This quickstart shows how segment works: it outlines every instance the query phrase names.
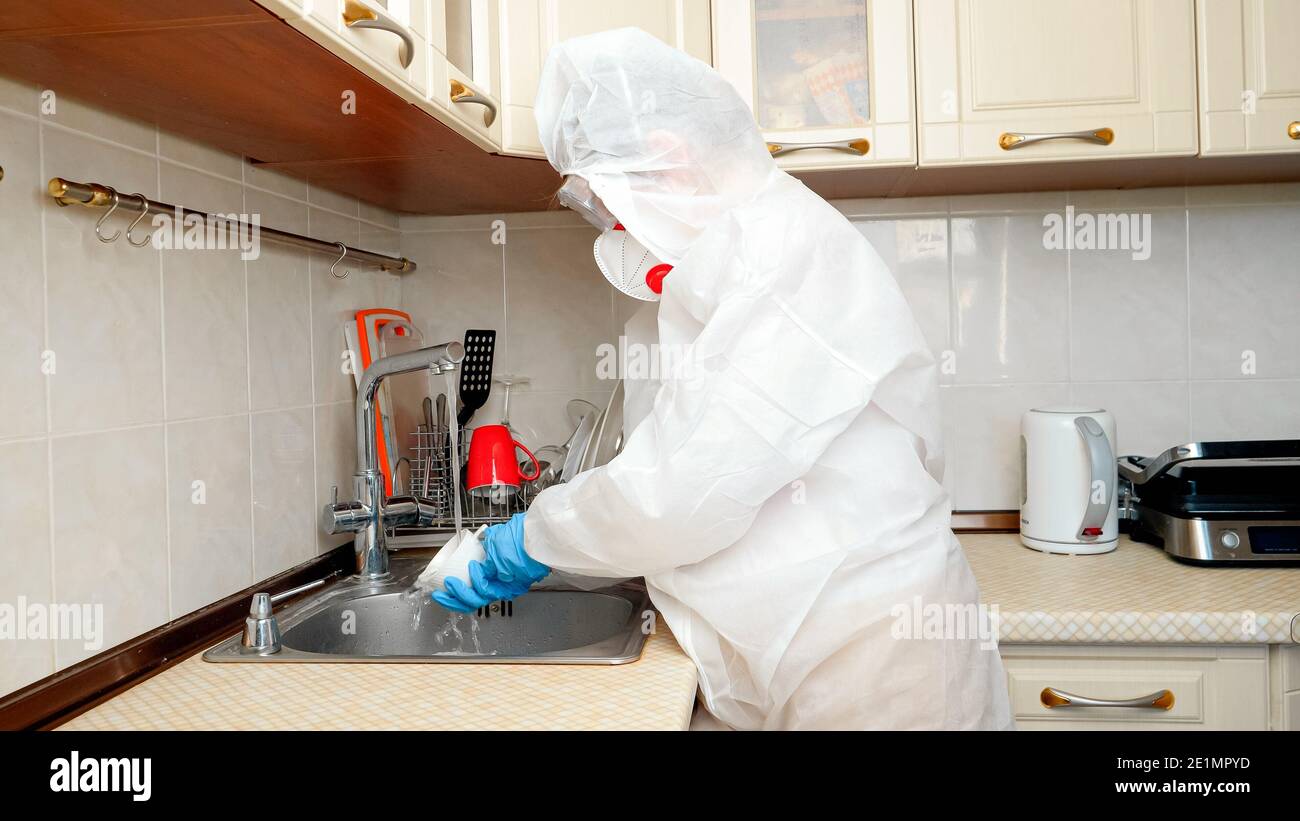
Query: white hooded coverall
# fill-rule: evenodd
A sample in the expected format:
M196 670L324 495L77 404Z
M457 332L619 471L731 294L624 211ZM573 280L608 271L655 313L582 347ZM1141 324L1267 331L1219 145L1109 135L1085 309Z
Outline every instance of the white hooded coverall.
M943 489L936 365L889 270L862 235L835 209L775 165L746 105L714 69L635 28L566 40L551 51L543 71L535 111L549 162L563 175L580 175L633 236L672 266L660 301L628 322L628 345L658 342L674 366L658 380L628 379L624 450L609 463L540 493L525 518L525 550L553 569L590 576L644 576L652 599L684 651L698 666L700 691L710 714L733 728L1001 728L1011 725L1002 667L993 640L968 625L937 639L899 628L919 620L918 607L972 613L978 596L975 580L950 526L950 505Z

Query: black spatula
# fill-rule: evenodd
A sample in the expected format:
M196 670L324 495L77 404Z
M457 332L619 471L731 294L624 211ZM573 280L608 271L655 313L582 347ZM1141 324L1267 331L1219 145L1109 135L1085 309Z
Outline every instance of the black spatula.
M463 428L470 420L475 412L485 404L488 398L492 382L492 372L496 334L496 330L467 330L464 343L465 355L460 367L459 395L461 406L457 416L458 425Z

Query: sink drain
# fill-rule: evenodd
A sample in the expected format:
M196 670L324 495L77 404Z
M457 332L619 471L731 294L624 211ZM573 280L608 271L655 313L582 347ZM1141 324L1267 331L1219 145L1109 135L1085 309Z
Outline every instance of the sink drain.
M486 606L478 608L476 615L480 618L486 619L495 616L508 618L513 616L513 601L498 601Z

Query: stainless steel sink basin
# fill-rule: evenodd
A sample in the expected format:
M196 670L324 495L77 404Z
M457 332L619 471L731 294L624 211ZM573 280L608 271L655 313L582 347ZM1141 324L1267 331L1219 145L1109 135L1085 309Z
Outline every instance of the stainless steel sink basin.
M216 662L385 662L620 664L639 658L649 627L653 626L653 612L643 587L627 584L592 592L553 587L534 590L510 602L496 603L473 614L452 613L425 597L404 596L425 560L396 558L391 561L392 580L376 584L351 577L277 614L282 636L281 650L263 656L245 651L238 634L205 652L204 660Z

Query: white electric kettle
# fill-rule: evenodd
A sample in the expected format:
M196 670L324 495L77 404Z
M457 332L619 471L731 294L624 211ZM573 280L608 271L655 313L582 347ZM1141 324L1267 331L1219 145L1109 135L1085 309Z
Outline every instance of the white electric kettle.
M1115 421L1111 413L1101 409L1079 407L1051 406L1030 410L1022 416L1021 454L1022 472L1020 528L1022 544L1041 551L1070 554L1098 554L1114 550L1118 543L1117 472L1115 453Z

